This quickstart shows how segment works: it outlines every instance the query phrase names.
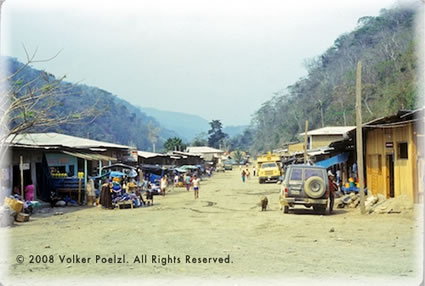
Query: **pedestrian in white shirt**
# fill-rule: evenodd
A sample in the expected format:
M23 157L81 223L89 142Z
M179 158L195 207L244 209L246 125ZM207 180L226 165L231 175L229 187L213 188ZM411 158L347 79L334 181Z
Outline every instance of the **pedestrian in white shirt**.
M199 194L200 180L201 182L200 178L199 178L195 175L194 174L194 178L192 182L194 190L194 197L195 199L199 198Z

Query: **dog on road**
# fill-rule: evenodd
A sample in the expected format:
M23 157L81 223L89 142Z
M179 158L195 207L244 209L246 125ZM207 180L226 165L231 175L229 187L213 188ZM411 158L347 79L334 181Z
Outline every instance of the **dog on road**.
M268 203L268 198L265 196L260 202L261 207L261 211L266 211Z

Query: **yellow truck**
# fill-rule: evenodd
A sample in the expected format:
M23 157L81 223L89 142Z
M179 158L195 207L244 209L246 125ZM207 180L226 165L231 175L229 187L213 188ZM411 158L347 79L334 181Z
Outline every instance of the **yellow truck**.
M258 173L259 181L260 184L267 182L270 182L275 181L273 182L279 181L282 175L281 159L279 155L273 154L269 151L266 155L262 155L257 157L257 161L256 161Z

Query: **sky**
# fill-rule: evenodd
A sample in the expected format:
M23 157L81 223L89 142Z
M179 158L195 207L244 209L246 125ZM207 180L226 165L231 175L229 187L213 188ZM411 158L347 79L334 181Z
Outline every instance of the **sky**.
M307 74L304 63L326 51L338 36L355 29L358 18L365 16L377 16L382 8L390 8L399 2L395 0L319 0L207 0L124 0L118 1L70 0L6 0L2 7L1 54L15 57L24 62L26 58L23 46L31 53L37 50L36 59L47 59L59 53L54 59L33 65L38 69L43 69L57 76L66 75L67 81L95 86L111 92L135 105L199 115L208 120L219 119L225 125L247 125L255 111L275 94Z

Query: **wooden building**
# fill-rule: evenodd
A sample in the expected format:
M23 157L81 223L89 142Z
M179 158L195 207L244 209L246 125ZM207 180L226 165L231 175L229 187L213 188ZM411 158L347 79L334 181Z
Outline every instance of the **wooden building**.
M347 135L347 133L356 128L353 126L332 126L328 127L325 127L308 131L307 133L308 139L308 150L317 149L329 146L330 143L344 139ZM302 137L300 141L302 142L304 141L303 136L304 138L305 133L300 133L299 136Z
M132 156L134 152L132 147L112 143L93 140L62 134L49 132L51 133L28 133L22 134L6 139L6 145L8 146L9 160L8 165L2 168L2 173L6 174L7 179L4 183L10 193L15 186L28 185L30 181L34 184L36 191L34 196L38 199L47 200L51 191L46 183L46 175L49 179L55 174L61 174L61 177L72 178L77 178L79 172L84 173L83 182L84 187L87 182L88 176L94 176L99 174L99 171L102 166L108 165L117 160L131 163L137 159Z
M366 185L373 194L384 194L387 198L396 197L403 195L407 195L412 202L422 202L423 198L424 165L423 140L424 133L422 124L424 119L423 109L413 111L399 111L398 114L377 119L367 123L363 127L365 151Z

